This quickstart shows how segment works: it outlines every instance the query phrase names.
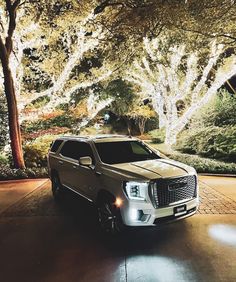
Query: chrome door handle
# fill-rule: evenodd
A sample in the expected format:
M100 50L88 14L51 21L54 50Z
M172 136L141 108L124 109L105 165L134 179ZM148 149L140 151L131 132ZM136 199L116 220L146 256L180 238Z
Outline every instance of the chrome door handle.
M63 164L63 161L59 161L59 164Z
M78 167L75 165L71 166L75 169Z
M94 173L98 176L100 176L102 173L98 171L97 171Z

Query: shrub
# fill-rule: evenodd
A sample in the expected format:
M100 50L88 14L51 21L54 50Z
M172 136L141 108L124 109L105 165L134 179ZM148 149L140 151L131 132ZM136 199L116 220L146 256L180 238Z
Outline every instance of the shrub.
M218 159L222 159L228 161L236 161L236 126L221 127L213 126L207 127L194 130L188 130L181 133L175 147L178 150L184 153L195 153L207 157Z
M35 168L17 169L13 169L6 165L4 165L0 164L0 180L9 180L18 179L37 178L46 178L48 177L48 173L47 168Z
M193 117L191 124L191 127L199 127L220 126L218 127L225 126L231 126L236 124L236 96L231 94L226 91L222 91L213 97L213 99L204 107L203 107L201 111Z
M28 123L24 123L23 126L23 130L25 133L29 133L34 132L41 130L46 130L53 127L63 127L70 128L75 124L77 124L77 120L69 115L62 115L49 119L43 120L39 120L35 122Z
M224 174L236 174L236 164L234 163L227 163L220 161L203 158L195 155L181 154L170 154L172 155L168 155L168 157L175 160L186 164L195 168L198 173L205 173Z
M148 133L151 137L152 142L158 144L163 143L165 139L165 130L163 129L157 129L153 130L148 132Z
M5 164L7 164L9 162L8 158L5 154L1 154L0 152L0 165Z
M26 167L46 167L47 165L47 154L51 144L54 139L55 141L56 136L54 135L47 135L37 138L33 141L29 142L28 143L24 145L24 156Z

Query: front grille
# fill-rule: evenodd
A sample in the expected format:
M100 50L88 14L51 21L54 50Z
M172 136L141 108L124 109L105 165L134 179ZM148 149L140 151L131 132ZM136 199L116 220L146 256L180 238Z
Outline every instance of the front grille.
M175 178L163 179L157 179L153 185L151 185L150 194L151 199L153 204L155 208L161 207L165 207L176 202L181 201L186 199L190 199L196 197L196 177L191 175L192 176L187 176Z

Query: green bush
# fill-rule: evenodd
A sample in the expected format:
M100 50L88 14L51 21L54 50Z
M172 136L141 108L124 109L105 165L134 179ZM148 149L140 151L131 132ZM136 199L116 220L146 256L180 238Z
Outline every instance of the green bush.
M45 130L54 127L66 127L71 128L75 123L76 125L78 121L73 117L69 115L61 115L50 119L44 120L39 120L35 122L28 123L24 123L23 126L23 128L24 132L28 133L35 132L39 130Z
M28 179L35 178L46 178L48 177L48 173L47 168L35 168L17 169L13 169L6 165L4 165L0 164L0 180L6 180L21 179L25 179L30 178Z
M224 174L236 174L236 164L234 163L227 163L220 161L203 158L195 155L181 154L170 154L172 155L168 155L168 157L175 160L186 164L195 168L198 173L205 173Z
M50 135L47 135L37 138L33 141L29 142L28 143L24 145L24 156L26 167L46 167L47 165L47 154L51 144L54 139L55 141L56 136Z
M0 165L3 164L8 164L9 160L7 156L1 153L0 154Z
M185 131L180 135L175 148L180 151L184 153L195 153L205 157L207 157L229 161L236 161L236 126L221 127L211 126L210 127L202 128L194 130L189 130Z
M191 122L191 127L203 127L216 126L220 127L236 125L236 95L232 95L226 91L222 91L215 95L209 103L204 107L194 116Z
M148 133L151 137L152 142L158 144L163 143L165 139L165 129L156 129L154 130L148 132Z

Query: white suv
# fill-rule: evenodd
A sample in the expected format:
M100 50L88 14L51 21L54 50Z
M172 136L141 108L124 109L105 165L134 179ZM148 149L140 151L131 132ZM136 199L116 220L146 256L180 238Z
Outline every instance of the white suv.
M113 233L119 232L125 225L130 226L151 226L156 225L162 222L171 221L187 217L193 215L196 211L199 203L197 177L195 169L186 165L161 156L159 152L151 148L139 139L117 135L100 135L102 136L89 137L67 136L59 138L53 142L48 155L48 162L49 172L52 182L52 191L55 199L62 199L64 190L69 189L97 205L98 217L101 226L105 231Z

